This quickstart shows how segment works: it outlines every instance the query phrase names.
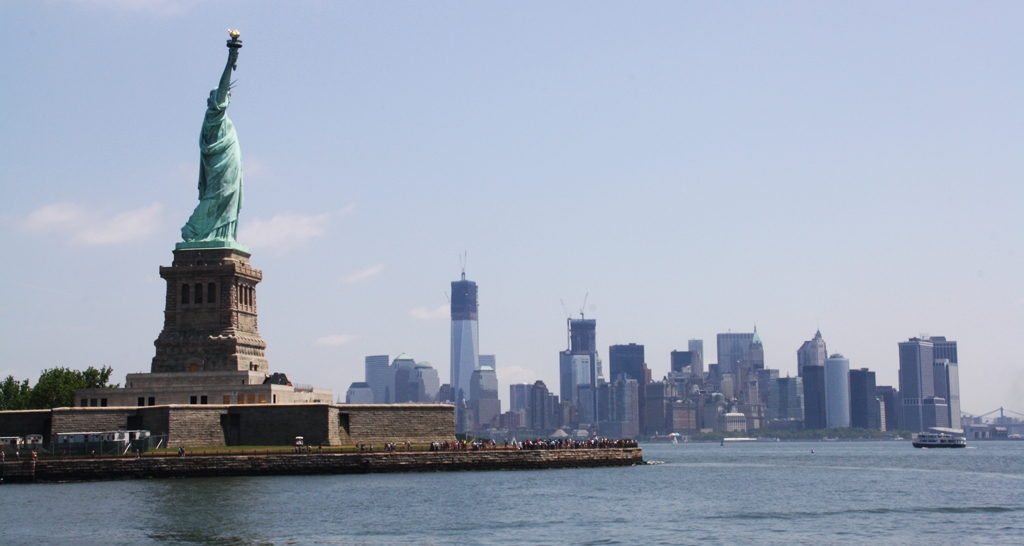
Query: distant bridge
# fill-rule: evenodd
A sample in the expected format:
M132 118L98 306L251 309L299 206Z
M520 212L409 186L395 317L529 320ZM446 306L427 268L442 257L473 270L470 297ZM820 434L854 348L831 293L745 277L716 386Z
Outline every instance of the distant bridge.
M961 412L965 415L972 418L979 418L983 419L998 412L1000 419L1005 419L1007 413L1012 414L1018 418L1024 418L1024 414L1006 409L1002 407L996 409L983 414L977 415L972 414L965 412Z

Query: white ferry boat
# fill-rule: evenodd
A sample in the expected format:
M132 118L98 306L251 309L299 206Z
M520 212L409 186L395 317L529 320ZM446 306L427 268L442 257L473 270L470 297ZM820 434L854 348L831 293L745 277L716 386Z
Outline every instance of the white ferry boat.
M962 431L955 429L935 428L931 428L929 432L921 432L916 438L912 440L912 445L916 448L962 448L966 447L966 439Z

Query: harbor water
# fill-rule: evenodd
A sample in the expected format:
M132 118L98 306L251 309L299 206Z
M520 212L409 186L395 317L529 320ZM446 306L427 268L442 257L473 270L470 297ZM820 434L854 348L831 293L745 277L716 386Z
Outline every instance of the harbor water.
M322 544L828 544L835 543L1024 544L1024 442L972 442L967 449L914 449L909 442L878 442L768 442L643 445L645 459L661 463L622 468L529 471L182 479L0 486L0 531L6 543Z

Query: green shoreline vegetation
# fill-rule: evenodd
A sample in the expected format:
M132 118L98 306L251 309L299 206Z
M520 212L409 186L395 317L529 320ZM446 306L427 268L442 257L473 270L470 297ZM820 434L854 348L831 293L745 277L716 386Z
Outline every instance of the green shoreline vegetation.
M83 371L59 367L43 370L35 386L30 386L28 378L20 382L10 374L0 384L0 411L36 409L50 409L60 407L73 407L75 403L75 390L87 388L118 388L119 384L110 385L109 381L113 368L105 366L99 369L89 366Z

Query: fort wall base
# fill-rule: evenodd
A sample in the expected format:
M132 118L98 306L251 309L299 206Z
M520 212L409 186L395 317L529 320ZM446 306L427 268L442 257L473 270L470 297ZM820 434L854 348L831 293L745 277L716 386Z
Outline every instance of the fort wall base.
M293 445L296 436L303 436L306 445L341 446L357 442L374 443L397 442L428 443L454 440L454 406L436 404L352 405L314 404L257 404L253 405L176 405L135 407L57 408L50 410L9 411L0 413L0 436L42 434L47 443L59 433L129 430L149 430L153 436L167 436L167 447L237 446L241 445L264 446Z

